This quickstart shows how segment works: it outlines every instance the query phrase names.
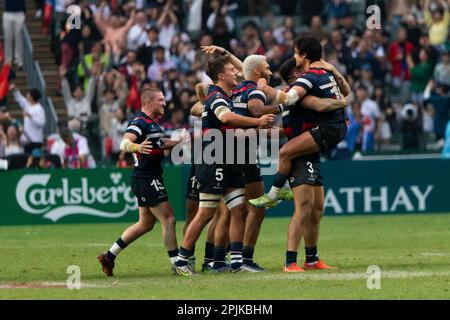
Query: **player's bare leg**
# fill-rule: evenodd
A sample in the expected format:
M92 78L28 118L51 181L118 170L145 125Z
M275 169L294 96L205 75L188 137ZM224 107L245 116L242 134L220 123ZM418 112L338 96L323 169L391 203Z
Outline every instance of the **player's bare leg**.
M185 235L186 231L186 230L188 226L195 216L198 210L198 201L189 199L186 202L186 220L183 229L183 236Z
M293 188L295 210L288 227L288 238L286 256L286 260L284 270L286 272L301 272L304 270L297 265L297 254L301 239L306 226L305 222L313 212L314 204L314 187L303 184Z
M174 216L173 211L168 201L166 201L161 203L156 206L150 208L151 211L156 218L160 221L162 228L162 233L163 241L164 245L168 251L173 251L173 250L177 251L178 245L177 246L176 229L176 220ZM176 255L174 260L171 259L174 264L176 257Z
M120 252L124 249L130 244L141 236L148 232L152 230L154 226L156 221L156 217L150 212L149 208L143 207L139 207L139 218L138 222L132 225L125 230L121 236L112 246L109 251L105 252L98 256L98 259L101 264L104 273L109 276L113 276L113 271L115 264L115 259Z
M306 260L304 266L305 270L324 269L337 269L334 267L330 267L323 261L319 259L317 251L317 247L319 235L320 223L323 215L324 205L324 188L321 186L315 186L314 189L314 205L312 214L308 218L305 222L305 228L303 232L305 243L305 250Z
M275 207L279 199L283 200L288 199L288 195L279 192L286 183L291 171L292 164L291 160L299 156L319 152L319 147L309 131L308 131L290 140L280 149L278 163L278 167L273 184L269 192L258 198L249 200L251 204L257 207Z
M225 258L228 251L229 241L229 235L230 223L231 215L229 210L226 206L224 201L221 201L215 215L216 223L213 236L214 241L213 252L213 265L208 268L205 266L205 271L227 271L226 266Z
M244 236L243 247L243 261L244 265L248 267L249 271L258 272L265 270L253 262L253 254L256 243L260 233L261 225L264 219L265 215L265 208L258 208L246 202L248 214L246 219ZM247 200L256 198L264 194L264 186L262 181L257 181L245 185L245 196Z
M183 238L184 236L188 226L195 216L198 210L198 200L187 199L186 204L186 220L183 229ZM195 249L194 247L193 254L189 260L189 264L193 271L195 271L195 260L196 262L195 255Z
M230 244L231 266L232 271L235 272L240 271L243 264L242 253L246 219L247 215L247 210L245 200L245 189L230 189L228 193L224 196L224 200L227 206L230 211L231 218L229 232Z
M191 275L192 273L188 266L189 258L193 255L192 251L202 231L208 222L213 218L220 199L222 195L206 194L200 193L200 203L198 211L194 218L188 226L183 240L183 244L179 251L178 259L175 265L176 272L181 275ZM202 202L202 196L204 200Z

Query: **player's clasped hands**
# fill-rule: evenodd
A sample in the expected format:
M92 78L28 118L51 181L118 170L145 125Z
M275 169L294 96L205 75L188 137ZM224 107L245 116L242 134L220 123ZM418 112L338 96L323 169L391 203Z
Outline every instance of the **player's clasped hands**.
M141 143L140 146L140 150L139 152L143 154L150 154L153 147L153 146L150 140L147 139Z
M260 124L259 125L260 128L270 128L273 126L275 119L275 115L271 114L268 114L261 116L259 119Z

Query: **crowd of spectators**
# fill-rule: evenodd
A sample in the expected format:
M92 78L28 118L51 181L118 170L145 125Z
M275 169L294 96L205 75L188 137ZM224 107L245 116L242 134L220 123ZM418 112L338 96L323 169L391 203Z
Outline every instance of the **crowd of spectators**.
M140 91L146 87L158 87L163 90L167 103L167 112L161 124L170 132L179 128L191 128L193 119L189 114L190 107L197 101L194 88L197 83L209 81L204 70L208 58L199 47L213 44L223 47L241 59L251 54L265 54L274 74L270 83L274 86L285 86L276 70L293 53L292 42L301 33L312 33L322 42L324 50L324 59L336 66L347 78L353 89L347 110L349 124L347 137L330 156L336 158L347 157L359 152L368 153L397 147L402 150L425 150L427 143L439 150L443 148L450 109L450 75L449 0L394 0L390 1L364 0L277 0L138 0L134 1L52 0L53 13L47 32L51 37L61 82L58 91L64 97L69 123L61 124L61 134L49 137L54 148L63 140L71 141L74 151L57 152L62 164L70 166L68 158L73 152L88 149L76 166L92 167L98 162L126 166L126 159L118 147L128 120L140 106ZM0 157L3 144L9 150L22 146L11 143L27 124L26 117L24 124L15 131L8 126L0 127ZM78 5L81 10L81 27L70 29L64 9L72 4ZM380 23L374 28L368 28L366 22L373 13ZM41 18L48 23L48 1L42 8ZM87 145L80 148L73 147L74 141L87 140ZM366 7L377 4L379 12L366 13Z

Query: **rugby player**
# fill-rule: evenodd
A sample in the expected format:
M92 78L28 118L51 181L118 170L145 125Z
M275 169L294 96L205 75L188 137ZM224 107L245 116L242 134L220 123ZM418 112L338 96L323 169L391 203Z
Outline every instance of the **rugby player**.
M223 158L210 164L204 162L196 166L196 176L200 184L199 191L199 210L188 227L182 245L179 250L178 259L175 265L176 272L181 275L191 275L192 271L188 265L189 259L192 255L192 250L204 226L211 220L222 197L226 205L231 212L231 217L243 222L245 216L244 195L242 175L239 167L234 164L225 164L226 144L224 143L219 147L223 148L218 153L222 152ZM213 82L209 89L202 115L202 127L204 135L208 135L208 130L217 129L222 133L223 142L226 130L235 127L267 127L273 124L274 115L264 115L259 118L245 117L232 112L232 102L230 98L232 88L236 86L238 72L232 63L228 54L209 60L207 73ZM243 242L244 224L236 224L236 228L230 228L230 246L232 252L234 244ZM226 268L225 257L227 251L224 247L223 250L214 250L214 266L218 269ZM206 154L205 149L210 150L213 142L211 137L202 140L203 158ZM221 266L215 264L221 261Z
M320 221L323 213L323 205L324 199L322 177L320 169L320 152L327 152L343 139L346 133L345 115L343 109L324 113L306 110L301 107L299 98L309 92L319 97L341 99L340 87L346 96L349 92L349 87L342 75L331 66L321 60L322 48L319 41L312 37L301 37L296 40L296 52L294 57L295 61L287 62L283 65L282 72L291 82L287 91L282 93L269 89L262 83L262 90L275 96L278 102L283 102L286 106L283 119L284 130L289 140L280 151L279 168L274 185L268 195L249 201L255 205L275 204L272 199L277 199L276 194L278 186L283 186L288 176L294 196L295 210L288 228L288 242L286 254L285 272L304 272L303 268L299 267L297 263L297 251L303 233L305 241L305 250L306 260L304 264L304 269L333 269L318 258L317 247ZM294 74L295 66L301 67L305 72L295 80Z
M168 253L171 263L174 264L177 258L178 250L175 227L175 218L168 199L162 176L163 170L161 165L164 155L164 150L172 148L177 144L183 141L183 137L178 141L164 139L164 132L157 122L160 117L164 115L165 101L163 93L158 88L147 88L142 91L141 98L142 106L128 126L126 132L120 145L120 149L125 152L133 153L134 161L134 167L131 179L131 189L137 199L139 210L139 221L125 230L121 236L111 247L108 251L101 254L97 257L106 276L112 276L116 258L118 254L135 240L153 229L157 218L160 222L162 227L163 241Z

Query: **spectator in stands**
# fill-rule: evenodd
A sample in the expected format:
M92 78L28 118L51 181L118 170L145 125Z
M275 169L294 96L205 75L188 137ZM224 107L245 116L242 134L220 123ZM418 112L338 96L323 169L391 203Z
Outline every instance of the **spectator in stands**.
M0 45L0 106L7 106L7 98L9 86L9 81L13 79L14 75L14 73L11 69L9 64L5 61L2 47Z
M247 53L248 55L257 54L264 54L265 52L259 33L258 26L253 20L249 20L243 25L242 30L241 42L245 43L248 49Z
M380 112L379 107L376 102L370 99L368 95L367 88L362 85L357 88L356 93L356 100L361 106L361 113L363 129L362 144L362 151L374 151L375 147L375 141L380 139L381 120L381 116Z
M77 52L79 44L81 40L81 30L74 28L70 30L70 25L65 23L65 21L61 21L62 26L61 31L59 36L59 40L61 44L61 62L60 66L62 66L65 70L69 69L72 64L75 60L77 56Z
M159 42L166 50L170 49L173 37L177 34L178 30L178 20L175 14L172 9L173 0L168 0L165 5L157 22L157 26L159 30Z
M411 54L414 49L412 43L407 41L406 32L406 28L400 28L398 31L397 40L392 43L389 49L388 59L391 64L392 87L399 89L407 87L410 80L410 70L406 61L407 56Z
M430 87L426 91L424 95L425 105L430 105L433 107L434 119L434 130L435 136L437 141L442 140L445 136L445 132L447 124L450 119L450 86L446 84L440 84L439 87L435 88L435 82L431 80Z
M332 28L336 28L339 24L341 19L349 12L350 12L350 8L349 4L347 0L331 0L329 6L329 10L330 24Z
M112 120L115 116L117 109L119 109L119 103L114 90L110 89L106 89L102 96L101 103L99 106L99 116L101 132L103 136L108 136L110 129Z
M30 89L25 98L15 86L15 84L11 84L9 89L13 91L15 99L24 112L24 121L23 132L21 136L21 142L24 147L25 153L30 154L35 149L41 149L44 139L44 128L46 123L45 112L41 104L40 105L41 94L37 88Z
M409 0L392 0L387 2L388 6L386 11L388 14L388 20L390 23L390 31L393 36L397 34L398 30L403 18L408 15L412 12L413 1Z
M111 160L116 164L119 160L121 151L120 148L120 144L126 131L128 124L125 111L123 108L119 108L116 110L115 117L111 121L109 133L108 137L111 141ZM122 154L122 159L124 156Z
M67 110L67 114L69 118L78 118L84 125L88 119L92 112L91 105L95 91L96 81L96 77L99 72L99 65L94 63L92 73L93 71L93 76L89 81L88 88L86 93L81 85L77 85L74 91L72 93L71 91L69 83L65 76L67 72L64 68L60 68L60 76L62 79L62 89L64 100Z
M171 59L166 59L165 55L165 51L164 47L160 46L155 49L155 60L152 65L148 68L147 76L150 80L158 82L162 82L167 75L167 72L171 69L176 67L175 63Z
M108 52L112 51L115 55L121 52L123 47L126 47L126 43L127 35L129 31L134 24L135 18L135 13L134 9L132 9L129 17L125 24L120 17L116 15L112 15L107 19L104 14L105 4L103 1L95 16L95 23L98 29L104 37L105 51ZM130 2L130 6L133 8L135 3Z
M343 42L347 47L351 47L352 43L357 41L357 40L361 38L362 33L361 30L354 25L353 16L350 12L347 12L342 19L338 30L341 32Z
M278 44L284 44L284 33L286 30L290 30L294 35L295 33L295 22L292 16L287 16L285 17L284 17L282 26L279 27L273 31L273 34ZM292 14L292 13L293 12L289 13Z
M125 101L127 97L128 93L128 87L124 77L121 73L114 69L112 69L109 72L102 74L98 82L97 89L97 105L99 106L103 103L104 97L103 93L107 90L113 91L117 97L118 103L120 107L125 106Z
M3 28L5 48L6 62L11 66L15 65L20 70L23 66L23 46L22 31L25 20L25 0L5 0L4 3L3 24Z
M160 45L158 41L158 37L159 31L156 26L151 26L146 33L147 35L146 41L137 49L137 59L144 64L146 70L153 62L155 49Z
M90 153L88 145L87 139L78 133L74 133L67 129L62 129L60 135L62 140L64 141L65 145L63 156L63 167L72 169L89 168L95 168L95 162Z
M146 16L144 12L138 12L136 15L135 24L132 26L127 35L127 49L135 51L147 41L147 29L148 21Z
M419 63L415 64L411 55L407 55L407 59L408 65L411 71L411 81L412 101L420 106L423 102L423 94L427 85L429 81L433 75L433 65L429 61L428 54L425 49L421 49L419 56Z
M348 125L346 137L345 139L347 143L347 147L351 153L356 152L357 148L361 143L361 130L362 126L361 105L359 102L352 102L351 109L347 109Z
M92 33L91 27L88 25L83 25L82 28L81 35L81 39L78 46L79 56L82 57L90 53L95 44L98 43L98 40L95 40Z
M438 0L439 5L434 4L434 9L430 12L430 4L429 0L425 0L424 13L425 21L428 27L429 33L430 43L434 46L441 47L447 39L450 20L449 10L447 2L444 0Z
M86 91L88 90L89 82L93 75L92 70L99 68L98 72L102 72L104 70L108 70L110 63L110 58L108 54L103 52L103 46L100 42L96 42L93 46L91 52L83 56L77 68L77 74L79 82L83 85L83 90ZM95 68L92 67L96 64Z
M232 18L228 13L228 5L221 5L221 2L218 0L212 0L210 4L212 11L207 20L207 27L213 35L215 45L217 45L229 49L229 41L233 32L235 28L235 24Z
M171 52L171 60L176 64L177 68L181 73L181 74L185 74L190 71L195 57L195 52L190 44L190 40L186 33L174 37Z
M313 16L321 15L323 12L325 5L324 0L313 0L315 1L307 0L299 0L300 7L300 11L302 14L302 18L303 24L309 25Z
M445 84L449 86L450 86L450 52L446 51L442 56L442 61L436 65L434 72L434 80L439 84Z
M3 156L7 156L15 154L23 154L24 150L21 144L20 143L20 134L19 130L16 126L12 125L7 128L7 130L6 135L1 127L0 133L2 141L2 143L4 146L4 152Z
M316 15L311 18L310 31L311 34L320 41L322 42L328 38L328 32L324 29L322 19L319 15Z

